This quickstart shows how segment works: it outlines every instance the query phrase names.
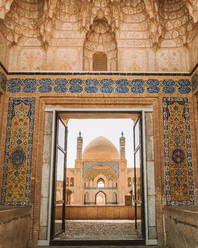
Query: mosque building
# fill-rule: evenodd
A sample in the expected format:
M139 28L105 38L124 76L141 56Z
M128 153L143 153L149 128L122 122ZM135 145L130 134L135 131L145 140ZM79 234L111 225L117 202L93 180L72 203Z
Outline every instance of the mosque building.
M75 168L67 168L66 175L67 178L66 183L66 204L73 205L80 204L78 205L94 204L98 205L113 204L118 204L125 205L125 195L133 196L135 188L134 187L134 168L127 168L127 161L125 157L125 138L122 133L120 140L120 153L117 149L109 140L101 136L96 138L87 145L83 152L83 138L80 133L77 139L77 156L75 162ZM137 197L140 201L140 168L136 168L136 177L137 186L136 191L138 195ZM132 203L132 197L131 199L131 205Z

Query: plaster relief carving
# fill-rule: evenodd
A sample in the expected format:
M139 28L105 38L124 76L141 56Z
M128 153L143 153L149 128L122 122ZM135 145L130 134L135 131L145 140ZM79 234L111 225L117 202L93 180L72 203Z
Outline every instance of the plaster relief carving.
M10 9L11 5L13 1L14 0L1 0L0 3L0 19L4 19L6 14Z
M54 53L54 51L50 49L50 51L51 55L47 55L50 56L49 62L50 62L47 69L51 71L54 67L56 70L73 71L78 71L80 66L82 67L82 65L79 66L79 57L83 56L80 54L82 53L80 48L58 48ZM56 58L56 62L54 64L54 58Z
M20 70L25 71L31 71L42 70L44 55L44 54L43 50L39 49L25 49L20 52L20 56L18 56L17 63L19 66Z
M193 17L194 23L197 23L198 21L198 1L196 0L187 0L186 2L186 6L188 9L191 16Z
M38 26L39 31L40 35L40 38L42 42L43 47L46 48L47 48L49 40L50 40L52 36L53 24L52 18L54 17L55 7L56 9L57 0L47 0L49 1L45 1L43 7L43 15L41 19L40 27Z
M159 12L158 14L159 9L158 5L158 1L152 0L144 0L145 6L147 13L149 16L149 23L150 39L154 48L159 48L159 41L162 33L162 29L159 18Z
M90 27L90 31L87 33L84 45L84 57L88 59L84 59L84 70L92 70L92 66L88 62L88 61L92 61L93 55L98 52L104 52L107 56L108 62L107 64L108 70L116 70L116 64L118 63L112 63L112 61L117 60L117 47L115 39L115 35L112 31L106 19L102 19L96 19Z
M181 49L180 51L178 47L178 50L174 49L168 50L169 49L164 49L157 52L157 55L158 65L160 69L161 70L165 72L168 71L170 71L170 67L174 72L181 71L185 66L185 62L186 61L182 60L182 56Z
M72 49L81 51L77 67L76 63L74 68L90 70L94 69L92 68L93 53L106 53L108 61L108 70L115 70L120 69L117 65L117 60L123 60L124 56L127 56L129 50L135 48L141 48L147 50L154 54L159 50L166 48L182 48L184 55L187 47L189 54L193 54L194 45L198 31L198 1L196 0L22 0L0 0L0 32L4 38L4 42L7 52L12 46L13 50L13 54L18 53L18 47L27 47L33 49L40 48L55 50L59 48L65 50ZM66 62L64 58L58 62L57 69L63 70L73 68L73 55L69 58L65 55L68 58ZM157 63L154 57L150 58L146 54L148 62L148 67L157 70ZM126 66L121 70L127 70L127 68L133 68L137 71L141 71L142 68L138 61L135 64ZM6 57L6 61L12 61L12 53L7 53ZM166 69L173 71L175 65L171 65ZM44 69L49 67L49 63L54 63L48 61ZM16 66L10 62L10 67ZM193 55L193 61L197 59ZM186 70L181 66L182 71ZM49 68L54 68L52 64Z
M43 1L35 1L33 2L29 0L23 1L15 0L12 4L10 10L5 16L4 20L0 23L0 29L4 32L2 32L4 36L9 42L11 46L16 45L17 45L19 41L22 37L33 38L37 38L38 36L38 31L37 24L40 18L41 14L40 10L42 10L42 7Z
M174 46L179 47L186 45L186 44L195 37L191 37L190 33L194 33L193 31L196 27L194 26L192 17L189 14L188 10L186 6L185 1L175 0L174 1L164 0L164 2L160 2L159 6L160 10L160 21L162 25L163 32L161 41L166 40L171 40L174 42Z

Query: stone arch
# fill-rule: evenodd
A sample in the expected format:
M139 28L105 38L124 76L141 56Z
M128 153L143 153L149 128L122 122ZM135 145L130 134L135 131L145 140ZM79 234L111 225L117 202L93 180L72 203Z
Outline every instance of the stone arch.
M84 195L84 204L88 204L90 200L89 197L89 193L87 191Z
M87 33L85 38L83 52L84 52L83 57L83 70L88 71L92 71L93 69L93 62L94 54L104 54L107 58L107 65L106 69L109 71L113 71L117 70L117 45L114 32L112 32L111 27L108 23L106 19L106 18L99 19L95 18L92 25L90 25L90 29Z
M117 194L118 193L114 192L112 194L112 202L113 204L117 204Z
M70 205L72 201L72 191L70 189L66 189L66 205Z
M131 177L128 177L128 187L132 186L132 181Z
M70 186L74 186L74 177L71 177L70 180Z
M98 188L104 188L105 186L105 182L103 178L99 178L97 181L97 184Z
M98 205L105 205L107 201L106 196L106 194L102 191L100 191L96 193L95 198L95 204Z
M103 180L105 186L107 183L107 177L103 174L99 174L94 178L93 185L94 187L98 187L98 181Z

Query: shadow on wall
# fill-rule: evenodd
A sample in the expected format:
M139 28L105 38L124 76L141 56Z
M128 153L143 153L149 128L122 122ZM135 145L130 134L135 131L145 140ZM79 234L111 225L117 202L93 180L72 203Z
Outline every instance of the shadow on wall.
M30 228L31 216L31 208L29 207L8 207L0 206L0 248L16 248L14 247L23 248L27 248L28 246Z

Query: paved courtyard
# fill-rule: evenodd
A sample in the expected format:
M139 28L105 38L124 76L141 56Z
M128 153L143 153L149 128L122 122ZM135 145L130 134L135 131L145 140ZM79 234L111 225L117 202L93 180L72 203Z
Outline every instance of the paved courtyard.
M137 234L136 230L135 229L135 225L133 220L67 220L66 223L66 231L57 238L59 240L132 240L141 239L141 236Z

